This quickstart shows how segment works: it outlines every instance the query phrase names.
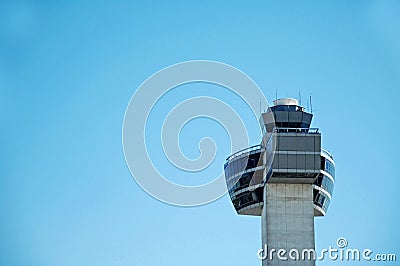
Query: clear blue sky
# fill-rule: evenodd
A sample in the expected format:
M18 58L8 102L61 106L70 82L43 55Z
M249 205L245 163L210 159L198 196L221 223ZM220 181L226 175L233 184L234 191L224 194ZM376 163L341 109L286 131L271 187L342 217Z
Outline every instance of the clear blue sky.
M299 91L306 97L311 91L315 112L314 127L319 127L323 133L323 146L334 154L336 162L336 183L332 202L326 217L316 219L316 244L319 249L335 244L337 237L346 237L351 248L371 248L377 252L395 252L400 257L399 198L400 175L398 171L400 74L400 2L394 0L292 1L149 1L141 4L130 1L117 3L101 1L13 1L0 3L0 144L0 265L56 265L125 265L130 266L185 265L261 265L255 254L260 247L260 218L237 216L227 195L211 204L195 208L173 207L157 201L140 189L131 176L125 164L121 142L121 130L124 111L134 90L150 75L166 66L186 60L201 59L221 61L239 68L253 78L270 100L275 99L275 89L281 97L297 97ZM209 131L194 123L182 132L182 148L190 156L196 156L198 139L208 133L221 140L213 171L220 171L228 151L223 130L209 121L197 121L202 125L209 124ZM229 95L206 86L193 91L208 93L229 100ZM177 91L165 99L165 106L187 94ZM345 265L365 265L374 263L351 262ZM326 261L317 265L332 265L341 263ZM397 263L375 263L380 265L393 265Z

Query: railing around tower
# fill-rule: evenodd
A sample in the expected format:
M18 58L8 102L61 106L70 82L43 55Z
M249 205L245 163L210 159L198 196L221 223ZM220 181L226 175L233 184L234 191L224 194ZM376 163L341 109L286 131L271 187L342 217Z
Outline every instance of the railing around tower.
M334 159L332 154L326 150L321 148L321 152L326 155L333 160Z
M319 129L317 128L288 128L276 127L275 129L274 127L274 132L281 133L304 133L313 134L317 134L319 133Z
M229 161L244 154L249 153L254 151L254 152L258 151L261 152L262 148L262 146L260 145L256 145L252 146L234 153L228 157L227 157L226 161Z

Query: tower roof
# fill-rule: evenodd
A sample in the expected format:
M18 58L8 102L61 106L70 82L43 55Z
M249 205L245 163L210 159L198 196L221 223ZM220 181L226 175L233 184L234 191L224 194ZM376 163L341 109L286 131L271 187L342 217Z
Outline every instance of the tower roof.
M282 98L278 99L273 101L273 102L275 106L282 105L293 105L298 106L299 103L297 99L291 98Z

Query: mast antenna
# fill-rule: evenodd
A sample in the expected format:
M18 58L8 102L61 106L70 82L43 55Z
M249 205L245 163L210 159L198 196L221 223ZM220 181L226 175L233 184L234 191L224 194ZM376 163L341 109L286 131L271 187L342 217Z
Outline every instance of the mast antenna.
M302 106L301 92L299 90L299 105Z

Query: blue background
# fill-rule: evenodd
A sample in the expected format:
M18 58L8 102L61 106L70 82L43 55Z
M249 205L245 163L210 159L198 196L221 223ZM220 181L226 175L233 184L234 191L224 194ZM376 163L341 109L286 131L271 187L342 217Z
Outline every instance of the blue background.
M351 248L369 248L378 253L395 253L400 257L399 203L398 194L400 176L398 171L400 74L400 1L358 0L350 1L331 1L178 1L149 1L145 3L92 1L38 2L2 1L0 5L0 174L0 265L261 265L255 253L261 247L259 218L240 216L236 214L227 195L213 203L195 208L174 207L160 202L145 193L134 181L126 167L122 150L121 133L124 111L134 90L149 76L166 66L186 60L205 59L220 61L239 68L255 80L270 101L274 99L276 89L279 97L297 97L301 91L304 106L310 92L313 97L314 127L319 127L323 134L323 146L334 154L336 163L336 183L332 202L326 217L316 219L316 249L336 246L336 238L345 237ZM198 155L197 142L203 136L212 136L218 145L218 154L211 170L218 174L229 151L225 130L212 121L202 120L187 125L182 132L182 149L190 158ZM168 94L157 112L164 113L182 98L205 94L217 97L234 105L240 101L224 90L215 91L211 85L187 85ZM159 125L155 122L149 137L155 143L150 151L158 162ZM161 171L167 174L171 171L160 159ZM184 184L190 177L176 175L176 180ZM331 265L341 263L325 260L317 265ZM374 262L350 262L346 265L366 265ZM257 144L259 135L251 135L252 144ZM245 120L248 109L238 107ZM205 175L197 180L202 184L210 175ZM396 265L379 261L378 265ZM249 130L254 127L249 118Z

